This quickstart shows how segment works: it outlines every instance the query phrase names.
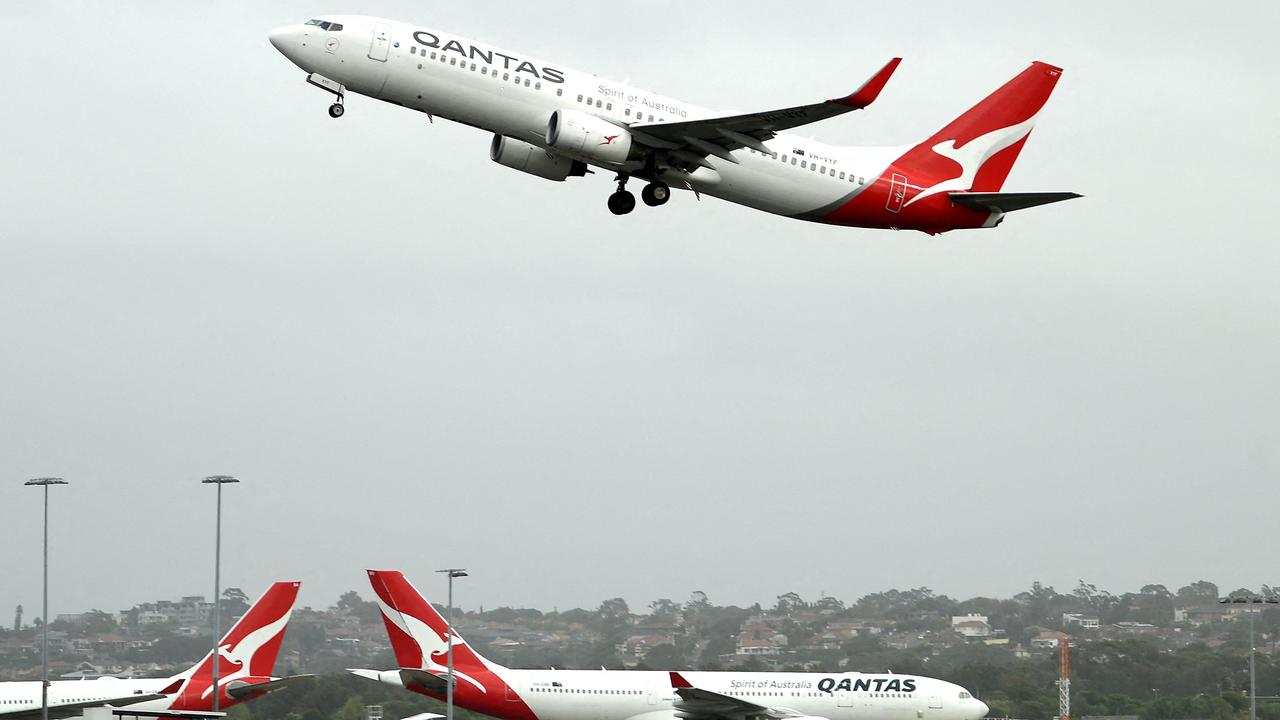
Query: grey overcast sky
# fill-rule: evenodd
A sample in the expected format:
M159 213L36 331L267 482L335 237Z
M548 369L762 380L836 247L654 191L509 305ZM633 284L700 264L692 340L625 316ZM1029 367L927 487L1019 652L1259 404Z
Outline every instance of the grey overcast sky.
M649 2L644 5L353 0L348 3L5 2L5 98L0 135L0 529L0 622L21 602L33 618L40 602L40 495L22 481L51 473L72 481L53 496L51 611L117 610L145 600L212 591L213 491L197 482L213 472L242 478L225 496L223 583L258 595L272 579L303 580L301 603L325 607L347 588L368 594L363 567L401 568L436 599L445 588L432 569L456 564L473 570L457 594L463 606L589 607L619 595L635 606L704 589L715 603L769 603L781 592L844 597L922 584L954 596L1013 595L1037 579L1068 591L1082 578L1115 591L1208 578L1228 588L1280 582L1273 565L1280 486L1280 258L1275 231L1280 3L1268 2ZM487 134L356 96L339 122L324 114L329 100L266 42L270 29L333 11L409 20L724 110L768 109L847 93L895 54L906 60L873 108L811 127L813 136L850 145L915 143L1039 58L1067 69L1009 181L1009 190L1076 190L1087 198L1013 215L998 230L928 236L810 225L680 193L667 207L616 219L606 211L607 177L554 184L491 164Z

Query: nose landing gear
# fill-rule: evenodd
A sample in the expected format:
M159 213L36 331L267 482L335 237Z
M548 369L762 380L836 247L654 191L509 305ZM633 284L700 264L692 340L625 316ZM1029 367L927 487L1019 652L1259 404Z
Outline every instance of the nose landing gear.
M307 82L326 91L336 96L336 101L328 107L329 116L336 119L344 115L345 109L343 104L344 100L345 88L342 84L315 73L311 73L306 77Z

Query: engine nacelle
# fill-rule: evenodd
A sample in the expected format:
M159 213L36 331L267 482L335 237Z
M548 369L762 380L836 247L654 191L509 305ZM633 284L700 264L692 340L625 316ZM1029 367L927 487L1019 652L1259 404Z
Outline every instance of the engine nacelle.
M585 164L567 157L552 153L526 142L495 134L491 146L490 154L492 160L502 165L554 181L564 181L570 176L584 176L587 169Z
M579 111L562 109L554 112L549 121L545 140L549 146L566 153L592 161L609 164L622 164L628 159L632 146L632 137L628 130L603 119Z

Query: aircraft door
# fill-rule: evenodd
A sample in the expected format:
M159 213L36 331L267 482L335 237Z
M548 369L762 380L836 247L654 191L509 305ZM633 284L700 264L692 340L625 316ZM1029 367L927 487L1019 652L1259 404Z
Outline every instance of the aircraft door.
M904 176L896 173L892 175L889 195L886 204L886 211L897 214L901 211L905 199L907 178Z
M854 700L853 693L845 691L846 692L838 692L836 695L837 707L854 707Z
M391 26L387 23L377 21L374 25L371 44L368 56L372 59L382 62L387 62L391 39Z
M657 705L657 696L655 692L651 691L647 693L647 701L649 705Z
M943 705L941 697L942 696L934 695L930 697L929 705L930 709L942 709Z

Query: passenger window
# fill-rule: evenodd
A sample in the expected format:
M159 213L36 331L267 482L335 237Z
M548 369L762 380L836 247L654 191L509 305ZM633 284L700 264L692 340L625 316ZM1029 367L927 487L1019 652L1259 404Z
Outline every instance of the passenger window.
M805 161L801 161L800 167L803 169L808 167L807 160Z
M436 52L432 51L430 55L430 57L432 60L436 59L437 55Z
M629 108L624 111L624 115L628 117L632 116L631 115L631 108L630 110Z
M648 120L650 122L654 122L654 115L650 114L649 113Z
M475 63L471 63L470 66L470 70L474 72L477 68L477 66Z
M612 111L612 103L607 103L606 108L607 111Z
M536 90L540 90L541 88L541 82L536 82L534 88Z
M563 88L557 88L556 94L559 97L563 95Z
M523 83L525 87L530 87L531 83L529 79L527 78L526 78Z
M481 69L481 73L482 75L486 75L488 74L488 70L487 66L482 66Z
M503 81L508 81L509 79L509 73L504 73L503 76Z
M411 46L410 49L410 53L411 55L415 55L417 54L417 50L416 46Z
M840 180L844 180L847 174L843 171L842 170L839 174L839 178Z
M793 156L794 157L791 157L790 161L793 166L797 165L797 158Z
M423 67L424 66L420 63L417 64L417 69L421 70Z
M826 175L827 171L826 167L822 166L820 169L820 174L825 175Z
M582 103L584 99L583 95L579 94L577 97L577 102Z
M456 66L457 64L457 59L455 58L450 58L450 65Z

